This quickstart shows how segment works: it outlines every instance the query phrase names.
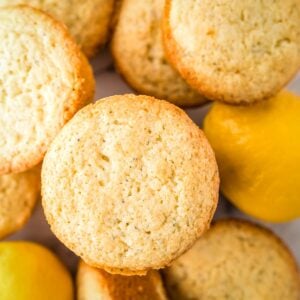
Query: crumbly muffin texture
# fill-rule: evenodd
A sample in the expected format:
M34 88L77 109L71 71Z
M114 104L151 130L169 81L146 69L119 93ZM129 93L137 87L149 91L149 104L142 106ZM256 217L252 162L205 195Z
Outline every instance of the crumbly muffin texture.
M0 6L25 4L42 10L46 12L66 25L84 53L89 57L93 56L96 52L99 46L103 45L107 39L110 27L110 20L112 16L115 0L87 0L83 1L73 0L0 0Z
M165 56L162 41L161 23L163 14L164 0L149 0L145 1L127 0L122 0L116 19L117 21L115 27L111 47L115 62L117 68L127 82L136 90L141 93L157 97L157 98L167 100L180 106L195 106L208 102L205 98L189 86L174 68L170 66Z
M277 93L298 72L300 65L300 9L299 0L249 0L245 1L233 0L167 0L163 27L164 31L165 48L169 59L189 84L210 99L224 101L233 104L247 104L263 100Z
M62 126L73 116L76 111L92 100L94 92L94 81L91 68L86 59L69 34L64 26L39 10L24 6L0 7L0 63L1 67L0 82L0 174L25 171L40 163L49 145Z
M62 242L91 265L105 269L111 273L128 274L145 274L150 268L159 269L169 264L182 253L187 250L208 227L217 204L219 182L217 166L213 152L203 133L189 118L183 111L170 103L145 96L121 95L103 99L82 109L61 131L50 148L44 160L42 175L42 190L44 211L53 231Z
M19 229L24 225L31 215L33 209L40 195L40 166L39 166L31 170L21 173L4 175L0 176L0 238L3 238Z
M300 275L293 257L289 251L281 241L268 230L244 221L232 220L224 220L216 222L206 234L198 240L194 247L173 263L171 267L164 271L167 287L172 299L182 299L221 300L226 299L255 300L279 300L283 299L296 300L300 298Z

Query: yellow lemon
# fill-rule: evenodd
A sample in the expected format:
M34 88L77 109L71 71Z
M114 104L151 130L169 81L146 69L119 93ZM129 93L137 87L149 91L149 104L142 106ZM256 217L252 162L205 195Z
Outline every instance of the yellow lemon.
M213 105L204 122L204 130L216 154L221 176L221 190L226 197L241 210L248 214L263 220L277 222L286 221L300 217L300 97L286 91L282 92L267 101L246 107L231 106L219 103Z
M45 248L37 244L29 242L0 242L0 300L69 300L73 299L73 288L71 276L63 265L55 255Z

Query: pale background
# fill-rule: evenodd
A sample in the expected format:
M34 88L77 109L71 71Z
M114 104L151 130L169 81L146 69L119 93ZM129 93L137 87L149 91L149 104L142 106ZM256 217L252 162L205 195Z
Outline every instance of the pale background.
M9 237L9 239L18 240L27 240L36 241L47 246L59 255L72 271L74 273L77 267L77 260L76 256L59 242L51 232L47 223L45 220L42 209L40 204L38 204L31 219L24 229ZM133 92L122 79L114 70L112 60L108 51L104 51L93 59L92 63L97 83L97 86L95 99L97 99L112 95L128 93ZM300 219L291 222L280 224L276 224L264 223L264 225L273 229L288 245L296 257L300 266ZM225 199L221 198L215 218L226 217L231 216L251 219L235 209ZM202 121L205 114L209 110L209 105L200 108L188 109L187 112L196 123L201 126ZM289 86L289 88L300 95L300 73ZM257 222L259 221L252 219ZM299 199L300 202L300 194Z

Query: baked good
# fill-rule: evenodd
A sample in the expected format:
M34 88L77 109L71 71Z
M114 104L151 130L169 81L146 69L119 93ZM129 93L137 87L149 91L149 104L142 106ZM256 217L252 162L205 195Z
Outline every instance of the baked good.
M1 67L0 78L0 174L4 174L12 172L22 172L38 164L42 159L50 143L61 128L73 115L79 109L92 100L94 91L94 81L91 69L85 57L75 43L63 25L37 9L23 6L0 7L0 63Z
M77 113L58 135L45 156L42 171L42 201L46 217L55 235L68 247L90 265L104 269L108 272L122 274L144 274L150 269L158 269L164 267L189 248L208 227L217 204L219 182L217 166L214 155L203 133L182 110L170 103L147 96L121 95L106 98L89 105Z
M113 12L114 0L87 0L83 1L73 0L0 0L0 6L23 4L29 5L42 10L50 14L57 19L65 24L69 28L70 32L80 46L83 52L89 57L93 56L99 47L105 43L108 37L110 21Z
M254 300L279 300L284 299L295 300L300 299L300 276L294 259L284 244L269 230L245 221L235 220L222 220L213 224L208 232L200 238L194 247L173 263L171 267L163 271L167 287L170 293L171 299L216 299L221 300L225 299Z
M149 95L172 102L180 106L193 106L202 104L206 102L205 98L193 90L169 64L166 60L162 44L161 21L163 13L164 1L160 0L134 1L136 0L123 0L116 18L116 22L111 47L115 62L117 68L129 85L142 94Z
M248 104L266 99L277 93L296 73L300 66L300 9L299 0L281 0L277 1L267 0L235 1L223 0L218 1L202 0L167 0L163 27L166 53L172 63L191 86L210 99L222 101L232 104Z
M23 173L4 175L0 176L0 239L18 230L27 222L38 199L40 194L40 166Z
M94 268L80 261L77 276L77 300L121 300L165 300L167 299L160 275L157 271L149 271L146 276L129 276L113 275L104 271L104 270Z

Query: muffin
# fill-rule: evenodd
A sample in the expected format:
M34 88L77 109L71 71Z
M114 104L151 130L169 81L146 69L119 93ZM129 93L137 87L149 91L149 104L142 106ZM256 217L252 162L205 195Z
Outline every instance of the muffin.
M38 199L40 194L40 167L35 167L37 168L21 173L4 175L0 176L0 239L1 239L8 235L13 233L18 230L27 222Z
M109 33L110 21L113 12L114 0L84 0L86 1L71 0L0 0L0 6L24 4L43 10L65 24L76 41L80 46L83 52L89 57L93 56L96 52L98 48L106 42Z
M221 220L212 225L210 230L196 243L194 247L173 263L171 267L164 271L166 283L171 299L216 299L221 300L225 299L254 300L279 300L284 299L295 300L300 299L300 278L294 258L284 244L269 230L245 221L233 220Z
M189 248L209 226L217 204L219 181L218 172L214 154L203 133L182 110L167 102L146 96L122 95L109 97L89 105L77 113L58 135L45 156L42 171L42 201L46 217L53 231L62 242L90 265L104 269L110 273L127 274L144 274L150 269L163 268Z
M269 0L235 1L223 0L218 1L202 0L167 0L163 27L166 53L173 65L187 81L191 86L208 98L226 102L230 104L248 104L266 99L277 93L296 73L300 66L300 9L299 0L283 0L275 1Z
M146 276L130 276L112 275L100 269L93 268L81 261L79 265L77 276L77 300L100 300L104 299L109 300L163 300L167 299L161 279L160 274L156 271L149 271Z
M173 69L166 60L163 48L162 41L161 23L164 5L164 1L158 0L137 1L133 0L122 0L116 19L114 32L111 47L117 69L132 88L140 93L149 95L172 102L177 105L182 106L193 106L202 104L206 102L205 98L188 86L188 85L181 77L178 72Z
M49 145L62 126L73 116L76 111L92 100L94 91L94 81L91 68L86 59L69 34L64 26L39 10L24 6L0 7L0 46L1 50L0 61L1 68L0 77L0 135L0 175L12 172L23 172L38 164L42 159Z

